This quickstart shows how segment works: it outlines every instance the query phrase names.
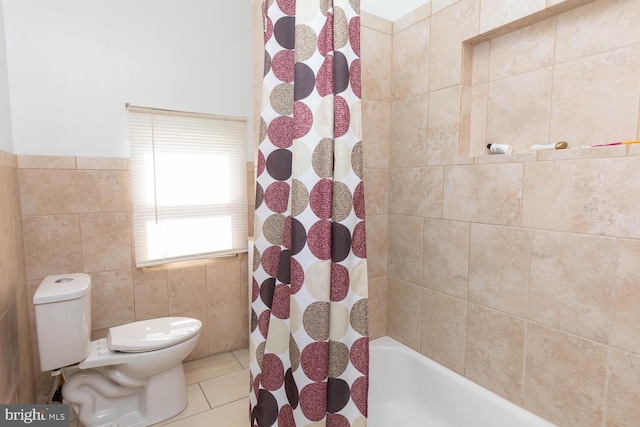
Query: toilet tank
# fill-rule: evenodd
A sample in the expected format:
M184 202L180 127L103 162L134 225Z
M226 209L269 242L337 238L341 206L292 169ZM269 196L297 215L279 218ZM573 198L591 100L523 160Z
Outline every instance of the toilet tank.
M33 298L34 305L41 370L46 371L56 369L77 363L85 359L89 354L91 326L91 302L90 298L91 280L89 275L82 273L47 276L40 284Z

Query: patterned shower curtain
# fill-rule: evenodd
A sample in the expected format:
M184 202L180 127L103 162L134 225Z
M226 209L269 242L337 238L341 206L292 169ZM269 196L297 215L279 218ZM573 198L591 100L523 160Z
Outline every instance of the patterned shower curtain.
M251 373L250 414L252 426L327 426L331 427L366 426L369 354L368 345L367 278L361 123L360 38L359 0L266 0L264 5L265 41L265 62L262 115L258 161L255 220L251 336Z

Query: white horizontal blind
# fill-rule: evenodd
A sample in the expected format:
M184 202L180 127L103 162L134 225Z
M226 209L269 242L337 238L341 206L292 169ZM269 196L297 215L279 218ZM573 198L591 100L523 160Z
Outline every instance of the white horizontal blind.
M247 210L246 155L246 119L239 118L170 111L128 106L128 116L131 162L136 266L141 267L225 255L246 251L248 229Z

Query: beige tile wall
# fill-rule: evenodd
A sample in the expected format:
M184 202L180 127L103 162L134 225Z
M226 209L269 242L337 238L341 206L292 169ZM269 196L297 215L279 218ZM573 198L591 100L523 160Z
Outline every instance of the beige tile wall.
M2 346L0 354L0 402L4 404L35 403L36 393L32 351L32 334L29 315L30 297L27 285L22 231L23 225L20 208L16 156L0 150L0 342Z
M110 327L134 321L166 316L184 316L196 318L203 322L203 330L198 344L189 360L246 346L248 338L247 311L247 255L242 253L238 258L211 261L193 266L147 271L135 268L129 163L127 159L39 156L22 155L17 158L18 164L16 186L19 186L24 237L25 273L31 291L23 293L30 298L46 275L79 272L89 273L92 279L92 339L104 337ZM39 372L39 362L35 362L40 401L49 390L49 377ZM37 360L37 348L34 340L33 350ZM33 317L33 305L29 305Z
M532 144L545 144L565 140L573 147L634 139L637 129L637 110L639 94L636 71L640 66L640 36L634 24L640 17L640 12L632 0L623 1L602 0L543 19L544 15L533 15L523 22L538 19L542 20L483 42L473 48L471 84L471 129L468 142L471 156L485 153L485 142L511 144L516 152L527 152ZM539 8L540 4L530 1L517 4ZM501 2L484 0L481 5Z
M568 139L573 147L600 142L638 139L640 86L640 35L635 24L640 20L640 3L634 0L561 1L432 0L430 13L419 10L392 24L391 122L379 135L390 134L389 183L387 333L451 369L560 426L633 426L640 420L640 220L640 149L635 145L532 153L528 145ZM379 40L363 31L363 92L382 83L366 62L367 46ZM487 141L513 144L516 153L513 157L484 155ZM371 141L383 116L364 109L364 122Z
M369 14L362 12L361 43L361 55L363 87L362 92L363 138L365 201L367 231L367 248L369 288L369 335L373 339L387 334L387 307L391 302L387 295L389 267L388 269L389 240L388 225L391 201L389 190L390 186L389 165L393 160L390 155L391 128L392 98L400 95L392 92L391 63L392 49L392 26L390 22ZM425 148L424 135L415 132L407 137L416 145ZM416 80L403 85L403 89L411 93L423 83ZM428 37L428 26L415 29L423 37ZM400 56L412 55L408 47ZM395 114L401 114L397 108ZM429 71L423 67L423 71Z

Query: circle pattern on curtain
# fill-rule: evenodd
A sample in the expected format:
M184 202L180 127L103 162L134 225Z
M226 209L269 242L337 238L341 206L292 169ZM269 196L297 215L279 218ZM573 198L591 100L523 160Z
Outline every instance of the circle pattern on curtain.
M368 354L368 309L361 117L359 0L323 0L319 1L267 0L265 4L265 64L263 88L263 105L257 171L251 322L251 416L253 426L323 426L366 426L369 361Z

